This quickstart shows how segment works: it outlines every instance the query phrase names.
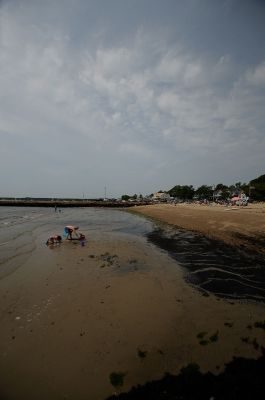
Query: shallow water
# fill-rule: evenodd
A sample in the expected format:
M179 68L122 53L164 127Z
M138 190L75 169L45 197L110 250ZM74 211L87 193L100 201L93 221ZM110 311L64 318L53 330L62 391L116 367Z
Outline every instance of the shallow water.
M182 366L192 362L198 363L204 371L211 370L215 372L234 356L258 357L261 348L241 341L241 337L250 335L248 326L252 325L251 342L265 345L261 329L255 329L255 323L264 317L264 309L261 305L233 303L212 296L204 297L198 289L200 285L190 279L191 274L205 268L202 264L212 260L213 250L209 244L203 246L197 236L185 231L180 232L164 226L162 230L153 221L118 210L85 208L81 209L64 209L56 212L50 208L16 208L0 207L0 377L0 399L22 399L67 399L80 400L87 399L100 400L120 390L128 390L134 385L162 377L165 372L176 373ZM88 240L83 248L78 241L65 241L60 245L48 248L45 243L48 237L54 234L62 234L67 224L78 225ZM218 332L218 342L201 345L197 336L199 332L204 332L207 338ZM116 388L111 384L110 377L112 373L121 373L124 381L122 387ZM194 271L189 264L192 258L196 261ZM193 284L188 286L183 277Z
M165 367L157 350L165 343L170 343L175 334L171 305L175 295L173 279L177 279L174 269L167 258L148 243L144 235L153 230L153 222L117 210L103 209L64 209L55 213L54 209L38 209L22 208L16 209L0 208L1 216L0 241L1 251L0 278L0 320L1 324L0 339L0 399L26 399L102 399L114 392L109 379L111 373L119 369L127 371L126 384L129 389L131 383L143 382L156 374L162 374ZM84 248L79 242L63 240L62 245L47 247L45 243L50 235L63 233L66 224L78 225L87 238ZM142 364L137 354L139 346L149 352L148 368ZM172 362L170 356L167 365Z
M0 279L4 276L8 275L21 266L31 255L36 248L36 244L42 240L44 244L49 237L55 234L60 234L64 239L64 226L69 225L79 226L81 231L85 234L88 240L112 240L116 237L121 237L127 235L134 235L138 237L142 237L153 230L153 225L150 221L117 210L89 208L65 209L55 212L53 208L5 207L0 207Z
M85 234L88 240L112 240L123 237L135 237L147 240L167 252L178 263L176 267L182 266L187 281L206 294L213 293L218 296L234 299L250 299L260 301L265 301L265 262L264 257L259 257L243 250L236 249L193 232L172 227L165 224L158 224L151 220L125 212L119 210L95 208L73 209L62 209L55 212L53 208L5 207L0 207L0 278L11 273L25 262L35 249L40 236L44 243L50 235L59 234L64 237L64 226L68 224L78 226Z

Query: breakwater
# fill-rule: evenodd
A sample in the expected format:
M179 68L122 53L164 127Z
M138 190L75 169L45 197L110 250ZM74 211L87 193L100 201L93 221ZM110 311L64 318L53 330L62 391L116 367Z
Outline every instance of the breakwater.
M146 202L130 202L116 201L94 200L51 200L41 200L29 199L31 200L17 199L13 200L9 199L0 200L0 206L14 206L19 207L17 206L26 207L56 207L60 208L71 207L106 207L119 208L123 208L149 204Z

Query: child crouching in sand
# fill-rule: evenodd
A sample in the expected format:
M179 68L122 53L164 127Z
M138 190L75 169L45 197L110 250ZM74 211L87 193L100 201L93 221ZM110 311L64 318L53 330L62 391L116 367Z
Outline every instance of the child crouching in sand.
M50 245L59 244L62 242L62 237L59 235L55 235L51 237L46 241L46 245Z

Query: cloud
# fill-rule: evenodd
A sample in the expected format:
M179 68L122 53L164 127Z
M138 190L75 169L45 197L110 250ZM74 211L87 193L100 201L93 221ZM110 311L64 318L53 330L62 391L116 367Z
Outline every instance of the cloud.
M44 7L45 16L35 20L37 10L23 5L20 11L9 5L1 8L0 79L1 90L0 131L3 138L2 166L11 156L15 158L13 170L30 177L29 171L37 166L45 182L45 191L49 191L49 185L56 186L56 178L51 174L52 166L56 169L56 177L60 176L61 194L65 193L67 177L74 170L77 176L85 177L86 172L95 171L94 181L103 179L113 170L118 171L120 166L127 164L126 168L134 168L135 174L139 174L139 185L142 192L146 184L141 171L152 178L148 191L152 191L151 185L162 187L163 177L174 184L180 175L173 173L175 166L188 164L188 168L183 170L187 177L194 177L194 182L199 179L199 170L196 163L206 162L213 156L229 168L235 168L235 159L239 162L247 155L253 171L254 158L260 160L264 147L264 106L265 60L241 66L233 53L226 52L212 55L196 52L176 35L173 41L174 24L167 29L150 30L149 26L139 25L133 30L121 32L121 40L106 38L111 27L94 23L88 28L82 24L83 33L80 37L78 21L72 22L68 13L53 26L52 11ZM78 179L73 184L77 191L80 184ZM100 159L105 160L107 167L100 163Z
M265 86L265 61L260 64L254 67L254 69L250 69L246 74L246 80L251 84L258 86Z

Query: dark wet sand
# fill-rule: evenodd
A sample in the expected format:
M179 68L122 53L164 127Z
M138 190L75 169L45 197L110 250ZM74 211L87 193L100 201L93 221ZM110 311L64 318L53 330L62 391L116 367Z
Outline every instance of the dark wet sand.
M35 251L23 266L0 281L0 310L1 320L0 343L0 399L104 399L113 394L129 390L133 386L163 377L166 372L176 374L185 366L191 363L199 364L202 372L221 373L224 369L224 365L232 360L234 356L258 359L265 344L264 330L254 326L256 322L264 320L264 303L248 302L219 298L210 293L207 297L184 280L185 272L167 252L162 252L151 243L135 237L127 236L97 241L90 240L83 248L79 243L65 242L60 246L49 249L43 245L46 237L39 237ZM122 386L117 387L109 380L112 373L120 374L123 378Z
M208 238L200 234L182 229L171 229L164 225L162 225L148 235L148 239L153 243L165 250L183 267L185 279L197 288L202 291L203 295L208 295L211 293L222 298L244 300L252 300L265 302L265 255L253 251L240 248L224 243L220 241Z
M190 205L183 204L175 206L163 204L161 205L147 206L134 208L134 212L146 215L162 222L154 231L148 234L149 240L168 252L185 270L185 279L202 291L206 295L212 293L219 297L248 300L265 301L265 244L265 215L261 204L253 205L243 208L233 207Z
M196 204L180 204L176 205L162 204L142 206L136 207L131 210L148 217L152 217L158 220L192 231L198 232L209 238L216 239L225 243L258 252L265 253L265 203L251 204L246 207L227 207L219 205L210 205L208 206Z

